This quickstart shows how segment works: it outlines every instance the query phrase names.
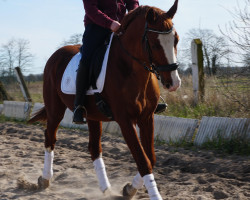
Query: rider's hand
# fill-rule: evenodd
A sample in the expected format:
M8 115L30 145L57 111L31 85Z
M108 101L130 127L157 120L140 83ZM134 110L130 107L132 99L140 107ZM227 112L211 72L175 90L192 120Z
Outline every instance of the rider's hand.
M120 28L121 24L119 22L115 21L113 21L110 28L113 32L115 32Z

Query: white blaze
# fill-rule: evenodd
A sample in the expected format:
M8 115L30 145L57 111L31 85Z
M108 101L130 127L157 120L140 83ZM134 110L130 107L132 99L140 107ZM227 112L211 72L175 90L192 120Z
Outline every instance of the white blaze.
M174 47L175 37L175 33L173 30L171 33L167 34L159 34L158 38L162 47L164 51L165 56L168 61L168 64L172 64L177 62L177 60ZM181 81L177 70L175 70L171 72L171 76L173 84L169 89L170 93L172 91L175 91L181 85Z
M171 64L176 63L177 59L176 58L174 46L175 37L174 32L173 30L171 33L167 34L159 34L158 38L160 42L160 43L163 48L165 55L165 56L167 59L169 63L167 64Z

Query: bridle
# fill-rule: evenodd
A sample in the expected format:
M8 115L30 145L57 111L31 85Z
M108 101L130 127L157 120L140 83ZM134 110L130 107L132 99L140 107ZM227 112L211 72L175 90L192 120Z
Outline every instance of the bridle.
M152 51L151 48L147 34L149 32L151 32L159 34L169 34L173 31L173 27L171 27L171 29L167 31L159 31L149 28L148 29L148 25L147 20L145 24L144 33L142 39L142 45L145 44L145 50L147 53L148 54L149 66L144 62L140 60L132 55L125 49L120 40L118 36L118 40L120 41L120 44L123 49L131 58L135 60L143 66L144 68L150 72L155 74L158 80L160 80L160 76L159 72L169 72L173 71L177 69L179 65L178 63L169 64L165 65L156 65L153 61Z

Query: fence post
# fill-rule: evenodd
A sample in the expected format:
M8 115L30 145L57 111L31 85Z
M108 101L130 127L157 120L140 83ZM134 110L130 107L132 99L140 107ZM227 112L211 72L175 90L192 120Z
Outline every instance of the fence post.
M25 100L27 102L32 102L32 100L30 96L29 92L24 80L21 70L19 67L15 67L15 71L17 78L19 84Z
M191 43L192 64L192 75L193 85L194 97L194 101L195 105L198 104L199 101L203 101L204 99L205 92L204 89L204 73L203 58L202 43L200 39L194 39Z
M11 98L4 87L4 86L0 80L0 101L6 100L10 100Z

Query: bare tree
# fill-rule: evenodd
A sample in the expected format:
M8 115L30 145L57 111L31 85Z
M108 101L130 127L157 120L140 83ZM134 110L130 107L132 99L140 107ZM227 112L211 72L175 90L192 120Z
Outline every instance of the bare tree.
M233 49L232 56L228 57L228 68L227 72L220 75L219 79L222 86L219 91L222 94L232 101L237 102L240 110L250 111L250 104L249 100L250 88L250 30L250 14L248 9L250 8L250 0L244 0L244 6L240 6L239 1L237 7L233 11L229 11L234 18L234 20L230 22L226 25L224 30L220 29L221 32L225 38L229 41L232 51ZM236 63L239 67L239 64L243 67L231 68L230 67L231 64L235 65ZM239 86L234 86L237 82Z
M23 70L21 71L27 71L34 58L33 54L31 54L29 50L29 46L30 44L28 40L22 39L11 39L11 40L1 46L0 51L0 75L3 76L13 77L14 75L14 68L18 66Z
M34 55L29 52L29 48L30 42L28 40L22 39L20 39L16 41L16 46L17 50L16 54L17 66L19 66L22 70L24 72L28 70L28 68L32 62Z
M4 76L13 76L14 72L13 69L14 71L15 54L16 54L15 49L15 41L16 40L12 39L6 44L2 45L2 48L0 50L0 55L1 71L1 75Z
M69 39L63 41L60 46L73 45L81 44L82 42L82 34L74 34L72 35L71 35Z
M231 61L239 63L244 65L245 66L250 67L250 14L249 10L250 6L250 0L244 0L244 6L240 6L240 5L238 1L238 5L233 11L229 11L232 16L233 16L234 20L230 22L226 25L224 31L220 28L221 33L229 40L231 44L234 48L234 57L232 57Z
M202 40L203 46L204 58L205 66L207 69L208 74L213 75L211 74L215 75L217 70L218 65L226 58L226 55L230 54L230 51L228 45L226 41L223 37L217 36L212 30L204 29L192 29L187 33L187 37L184 39L186 44L189 44L189 47L186 48L184 54L188 55L189 60L191 56L190 53L190 44L192 40L198 38Z

